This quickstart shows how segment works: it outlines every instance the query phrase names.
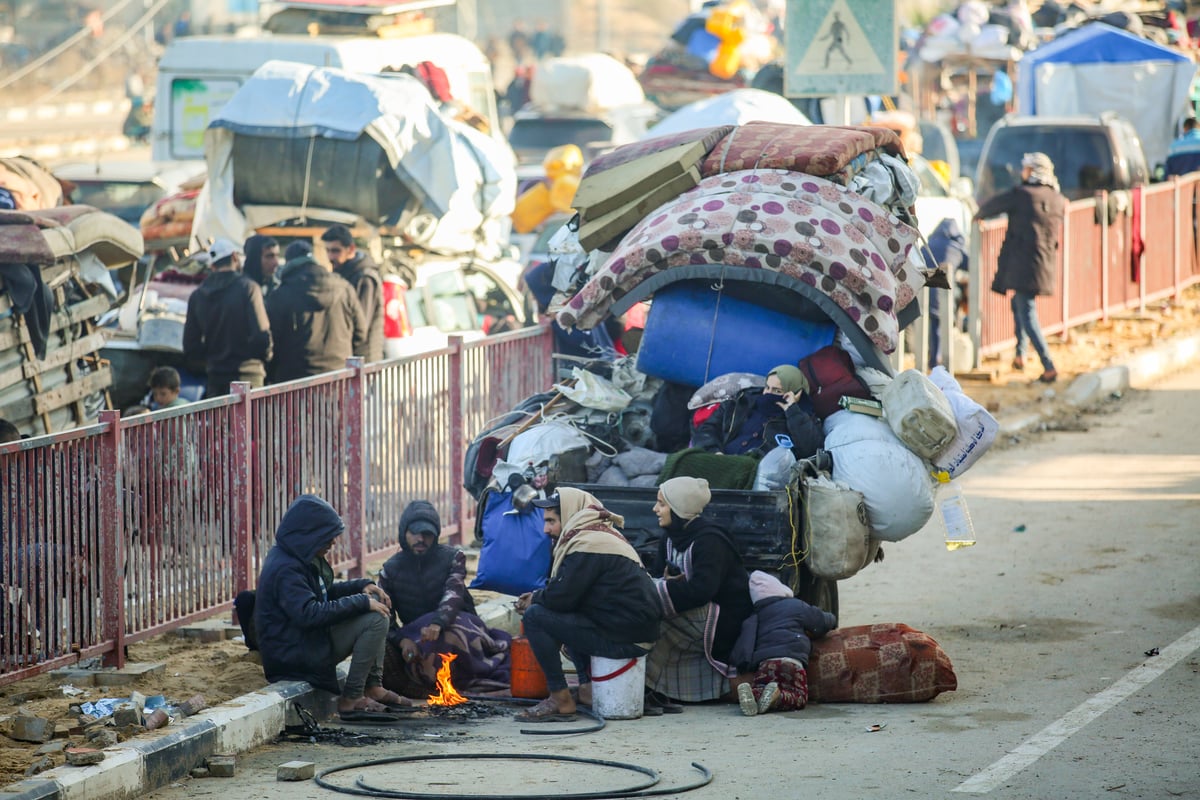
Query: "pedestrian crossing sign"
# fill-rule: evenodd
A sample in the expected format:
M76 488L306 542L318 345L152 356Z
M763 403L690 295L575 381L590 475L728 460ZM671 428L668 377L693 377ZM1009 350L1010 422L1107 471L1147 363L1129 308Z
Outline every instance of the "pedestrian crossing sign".
M786 48L785 95L789 97L880 94L893 95L898 91L897 66L898 31L894 0L788 0L785 20Z

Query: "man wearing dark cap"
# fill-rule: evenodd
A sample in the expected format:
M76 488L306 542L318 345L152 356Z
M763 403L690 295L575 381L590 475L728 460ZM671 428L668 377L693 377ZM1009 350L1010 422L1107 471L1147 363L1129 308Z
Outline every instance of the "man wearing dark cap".
M507 689L511 678L509 657L511 636L503 631L489 629L475 613L475 605L466 585L466 559L461 549L439 543L441 524L437 509L427 500L417 500L406 506L399 523L400 552L389 558L379 573L379 584L391 599L395 617L388 633L388 647L384 671L384 686L411 697L425 697L436 690L436 674L441 665L440 653L455 654L451 667L452 682L460 692L485 692Z
M327 229L321 237L326 253L335 273L350 283L354 289L368 327L366 342L361 349L356 349L353 355L362 356L369 362L382 360L384 340L383 331L383 314L382 281L377 264L367 251L358 249L350 231L345 225L337 224Z
M231 381L243 381L255 386L263 386L266 374L266 364L273 355L272 333L259 286L240 272L242 249L228 239L216 239L207 251L210 272L201 285L189 296L183 339L184 354L189 361L204 365L207 375L206 398L226 395Z
M549 581L543 589L520 596L516 608L524 615L523 628L535 657L545 675L551 696L516 718L520 722L568 721L576 714L576 700L568 688L559 653L564 646L579 676L578 703L591 704L591 656L626 660L646 655L658 634L659 614L652 583L636 551L617 529L625 524L623 518L605 509L598 499L583 490L563 487L552 497L533 502L544 511L544 532L555 540Z

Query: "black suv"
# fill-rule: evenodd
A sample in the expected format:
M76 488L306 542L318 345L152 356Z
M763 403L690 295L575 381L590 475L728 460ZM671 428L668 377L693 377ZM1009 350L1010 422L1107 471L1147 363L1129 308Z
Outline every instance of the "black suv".
M1071 200L1087 198L1102 190L1125 190L1148 182L1150 177L1141 141L1131 122L1116 114L1106 113L1099 116L1008 116L998 121L989 132L982 150L976 172L976 197L980 202L1017 184L1020 180L1022 156L1031 152L1044 152L1053 161L1062 192Z

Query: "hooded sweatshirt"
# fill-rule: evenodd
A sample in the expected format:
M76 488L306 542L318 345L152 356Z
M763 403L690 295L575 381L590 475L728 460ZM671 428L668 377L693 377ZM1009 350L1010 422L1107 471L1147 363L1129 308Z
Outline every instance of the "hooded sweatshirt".
M352 260L345 262L333 271L351 284L354 289L367 326L367 337L361 348L355 350L354 355L361 356L368 362L382 361L384 348L382 280L377 264L367 252L359 251Z
M402 550L387 560L380 573L379 584L388 594L401 625L407 624L428 613L437 612L433 622L444 629L453 623L460 612L475 613L475 605L466 587L466 559L461 549L440 544L440 519L434 506L427 501L419 500L408 505L402 514L399 525L399 543ZM429 525L436 531L433 546L420 556L412 550L405 535L417 519Z
M237 270L224 270L211 272L189 298L183 338L184 355L190 360L204 363L209 374L262 378L265 374L265 364L271 359L273 352L272 334L260 287Z
M286 263L279 273L279 285L267 296L266 309L275 343L275 357L269 365L268 376L272 384L343 368L346 360L365 346L367 326L353 287L343 279L321 266L308 255Z
M616 528L624 523L622 517L606 510L598 499L585 491L561 486L558 490L562 531L555 545L550 579L545 587L533 593L531 602L560 613L576 613L585 617L611 641L638 645L648 650L658 636L660 616L653 583L635 550Z
M254 611L254 620L264 671L268 681L301 680L335 694L340 692L330 634L331 626L370 611L370 597L361 591L372 581L364 579L334 583L332 567L318 553L345 529L341 518L327 502L313 495L302 495L289 506L277 528L275 545L268 553L260 573Z

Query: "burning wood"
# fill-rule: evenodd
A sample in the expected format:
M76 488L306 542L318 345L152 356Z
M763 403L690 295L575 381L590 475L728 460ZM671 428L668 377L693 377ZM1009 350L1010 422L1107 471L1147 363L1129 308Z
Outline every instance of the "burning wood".
M466 698L458 693L452 684L450 666L457 654L441 654L442 664L438 671L436 678L438 693L428 696L428 705L433 706L454 706L469 702Z

